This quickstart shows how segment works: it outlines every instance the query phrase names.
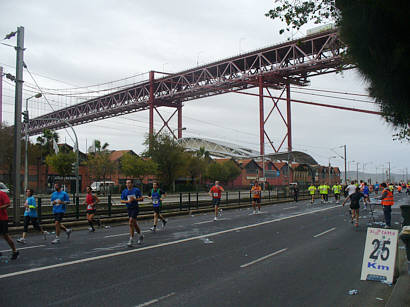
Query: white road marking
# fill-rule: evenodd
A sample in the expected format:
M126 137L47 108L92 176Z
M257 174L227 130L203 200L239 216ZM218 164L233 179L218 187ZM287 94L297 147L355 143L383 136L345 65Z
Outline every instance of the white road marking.
M210 221L205 221L194 223L194 225L198 225L207 223L211 223L215 221L211 220L208 220Z
M194 223L194 225L198 225L208 223L212 223L216 221L212 220L208 220L206 221L205 221ZM229 218L218 218L217 221L230 220Z
M136 307L143 307L151 305L155 303L157 303L161 300L163 300L171 296L175 295L175 292L171 292L173 293L170 293L164 296L148 301L142 304L137 305Z
M314 238L315 236L315 238L323 235L327 233L335 230L337 228L335 227L334 227L330 229L318 234L313 236Z
M280 250L279 250L275 252L262 257L248 263L242 265L239 267L243 268L247 267L253 264L257 263L266 259L270 257L274 256L283 252L287 250L289 248L285 248Z
M36 245L38 246L33 246L18 248L16 249L18 250L31 249L40 247L44 247L47 245ZM5 250L1 250L0 252L6 252L11 250L9 249Z
M283 209L283 210L287 210L295 208L297 208L297 206L291 206L293 207L288 207Z
M104 238L108 238L122 236L129 235L129 232L125 233L124 233L112 235L104 236ZM142 233L146 233L151 231L149 230L146 230L142 231Z
M210 237L232 232L239 230L247 229L269 224L298 217L318 213L340 207L338 206L330 207L293 215L276 219L253 224L233 228L216 232L173 241L170 242L166 242L155 245L143 247L136 249L131 249L126 251L122 251L109 254L91 257L47 266L29 269L0 275L0 279L22 275L45 270L73 265L82 263L91 262L98 260L103 259L134 253L138 253L147 250L168 246L174 245L195 240L207 237Z

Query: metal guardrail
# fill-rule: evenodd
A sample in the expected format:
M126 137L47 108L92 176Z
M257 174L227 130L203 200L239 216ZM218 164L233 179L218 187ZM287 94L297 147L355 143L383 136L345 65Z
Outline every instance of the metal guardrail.
M172 194L163 200L162 212L189 211L193 209L212 207L211 199L207 193L189 192L183 193ZM100 197L100 202L97 206L97 217L102 218L127 216L127 211L126 206L120 203L120 197L111 195L104 197ZM85 197L71 196L71 204L67 205L65 216L65 220L70 221L85 219L86 212L86 208L83 204ZM227 205L238 204L251 204L252 200L251 191L227 191L222 194L220 206L223 207ZM293 198L293 194L286 189L264 190L261 198L262 202L285 200ZM48 204L49 198L42 197L37 197L37 210L39 221L53 220L52 208L52 204ZM153 213L152 204L149 199L139 203L140 214L144 214ZM24 206L20 210L20 221L24 220ZM299 193L299 197L303 197L308 195L308 191L303 191ZM13 221L13 215L9 214L10 220ZM9 210L11 214L13 210Z

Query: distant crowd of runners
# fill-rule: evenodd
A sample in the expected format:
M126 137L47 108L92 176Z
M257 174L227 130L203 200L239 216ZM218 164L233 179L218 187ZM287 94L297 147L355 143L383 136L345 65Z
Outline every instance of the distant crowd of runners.
M363 181L359 183L352 180L351 184L343 187L339 184L335 184L331 187L325 183L316 187L313 183L308 188L311 205L315 202L316 190L319 194L321 203L328 203L330 190L334 193L335 201L339 204L341 192L346 197L342 205L350 200L351 220L357 228L359 220L359 201L363 198L365 210L370 202L369 194L374 191L377 196L381 190L381 199L387 228L391 228L391 207L394 203L393 193L396 189L400 193L406 188L406 193L410 193L410 184L386 184L386 183L370 185ZM121 194L121 203L126 206L129 220L129 235L128 246L133 246L135 233L138 235L137 244L143 244L144 237L137 222L137 217L139 213L139 202L144 200L141 190L133 186L132 180L126 180L126 187ZM51 195L50 200L53 210L55 230L55 237L50 243L59 245L61 230L65 232L68 240L73 230L64 226L63 221L67 206L70 201L68 194L62 190L61 183L55 183L55 190ZM41 232L46 240L49 233L39 225L36 200L32 189L26 189L26 199L24 206L24 228L21 238L17 239L18 243L25 244L30 222L35 229ZM7 194L0 191L0 232L12 250L11 260L17 259L19 252L8 233L8 220L7 209L10 205L10 200ZM166 227L167 221L161 213L163 199L166 197L166 192L159 187L158 183L154 182L152 188L149 192L147 198L151 200L154 212L153 225L150 229L154 233L157 229L158 220L162 221L162 228ZM95 224L101 225L100 220L95 218L99 198L93 194L92 189L88 185L86 197L83 204L86 208L86 215L90 233L95 231ZM224 189L217 180L208 193L211 198L214 209L214 221L217 221L221 212L219 206ZM262 188L256 180L250 190L253 214L261 213ZM299 187L295 183L292 187L294 200L298 201Z

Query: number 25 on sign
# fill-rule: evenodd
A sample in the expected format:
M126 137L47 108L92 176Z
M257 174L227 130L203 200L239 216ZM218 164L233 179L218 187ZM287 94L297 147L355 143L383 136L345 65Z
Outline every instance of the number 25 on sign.
M398 230L391 229L369 228L368 227L363 260L361 276L361 280L366 280L385 281L389 283L393 283L393 278L395 266L396 254L397 246Z

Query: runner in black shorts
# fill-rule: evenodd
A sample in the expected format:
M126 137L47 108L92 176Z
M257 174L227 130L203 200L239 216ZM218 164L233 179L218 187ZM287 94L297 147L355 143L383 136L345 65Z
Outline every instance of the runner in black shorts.
M355 193L352 194L347 197L344 201L342 205L344 206L347 200L350 199L351 202L350 207L352 212L351 221L353 224L354 220L356 220L355 225L355 227L358 227L359 219L359 212L360 206L359 202L362 197L364 197L364 194L360 192L360 188L358 187L357 186Z
M215 214L214 221L217 221L217 217L219 210L220 201L221 197L221 193L224 191L223 187L219 185L219 181L215 181L215 185L211 187L210 191L208 193L212 198L212 204L214 207L214 212Z
M144 238L139 227L137 223L137 217L139 212L139 208L138 201L142 201L143 199L141 192L138 188L133 187L132 181L127 179L126 184L126 189L123 190L121 196L121 203L126 204L129 218L129 228L130 236L127 246L131 247L133 243L134 229L139 234L139 238L136 244L142 244Z
M99 201L98 197L92 194L92 190L90 186L87 186L87 194L84 203L87 207L87 217L88 223L90 227L89 231L94 233L95 229L93 225L94 220L94 216L96 212L96 206L99 202ZM100 226L101 224L99 220L97 220L98 225Z

